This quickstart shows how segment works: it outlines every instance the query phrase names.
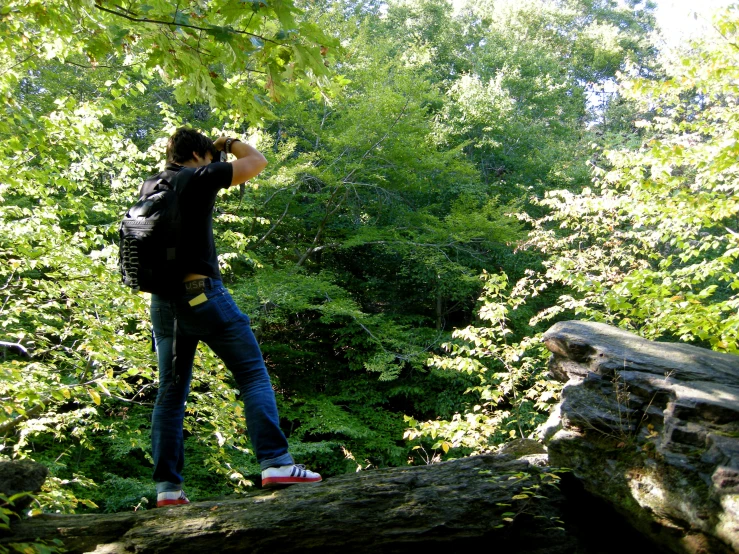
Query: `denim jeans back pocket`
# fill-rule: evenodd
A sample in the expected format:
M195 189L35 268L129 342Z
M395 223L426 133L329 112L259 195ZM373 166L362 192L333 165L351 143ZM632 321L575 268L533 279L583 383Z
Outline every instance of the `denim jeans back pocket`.
M223 318L220 310L218 306L218 298L220 295L218 291L207 291L204 293L184 296L178 308L178 325L182 325L182 329L189 332L191 330L197 333L201 333L221 328L223 325Z

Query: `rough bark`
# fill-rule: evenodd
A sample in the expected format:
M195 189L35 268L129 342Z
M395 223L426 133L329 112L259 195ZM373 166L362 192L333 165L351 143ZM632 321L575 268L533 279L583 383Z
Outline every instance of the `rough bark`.
M644 534L675 552L692 554L703 553L719 554L739 551L739 357L681 344L657 343L603 324L583 322L559 322L542 337L552 354L550 372L566 383L558 417L552 418L548 431L550 464L571 467L588 491L605 499L627 517Z
M274 492L261 491L244 498L202 502L141 512L100 515L39 516L13 525L13 535L0 543L60 538L69 552L122 553L161 553L248 552L253 553L322 552L384 553L418 551L462 552L480 547L505 552L552 554L576 551L574 539L558 527L562 497L556 488L545 483L553 478L549 472L523 461L503 455L474 457L430 466L386 469L335 477L318 484L295 486ZM542 497L512 497L527 494L526 488L539 485L530 491Z

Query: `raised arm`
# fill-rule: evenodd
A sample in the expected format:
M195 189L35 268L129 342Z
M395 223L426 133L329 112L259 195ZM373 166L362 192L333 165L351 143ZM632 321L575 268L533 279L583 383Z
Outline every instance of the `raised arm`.
M248 180L258 175L267 165L267 160L260 152L248 144L234 139L230 144L229 152L237 158L235 161L231 162L233 170L231 186L243 183ZM214 143L215 147L219 150L225 150L228 137L219 137Z

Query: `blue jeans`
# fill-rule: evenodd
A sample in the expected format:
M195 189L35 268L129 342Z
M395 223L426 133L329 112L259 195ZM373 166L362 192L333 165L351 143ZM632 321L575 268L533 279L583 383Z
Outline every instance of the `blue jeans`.
M200 294L185 294L171 301L152 294L151 315L159 367L159 388L152 418L152 451L154 462L154 479L158 492L181 490L183 479L181 475L184 461L183 424L186 400L189 392L195 351L200 340L204 341L223 361L235 378L244 405L248 433L262 469L294 463L286 439L279 426L279 418L273 390L260 349L252 331L248 316L242 313L220 281L209 279L204 293L207 300L192 307L189 302Z

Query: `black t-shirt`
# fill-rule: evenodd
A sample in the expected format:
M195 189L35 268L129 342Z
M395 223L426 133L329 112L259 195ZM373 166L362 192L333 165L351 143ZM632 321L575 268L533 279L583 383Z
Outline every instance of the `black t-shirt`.
M218 191L231 185L233 172L231 163L216 162L195 169L193 176L180 191L179 202L182 218L182 233L178 253L182 263L181 268L183 275L194 273L221 280L213 234L212 218L215 201ZM165 169L176 171L182 170L182 165L168 164Z

